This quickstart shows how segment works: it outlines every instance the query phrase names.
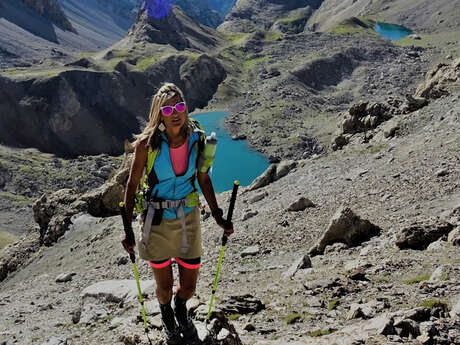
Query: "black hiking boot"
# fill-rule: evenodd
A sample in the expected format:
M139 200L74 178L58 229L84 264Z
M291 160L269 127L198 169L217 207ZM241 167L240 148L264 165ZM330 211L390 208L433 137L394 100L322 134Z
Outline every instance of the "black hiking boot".
M184 345L184 341L180 333L179 327L175 324L175 327L172 329L168 329L168 328L163 321L163 326L165 333L165 340L167 345Z
M183 338L183 345L201 345L202 343L198 336L197 330L187 310L186 305L186 300L183 300L176 295L175 298L174 312L179 325L179 329L182 334Z
M183 345L183 340L180 334L180 330L174 318L174 313L171 307L170 302L166 304L160 304L160 308L162 316L162 322L165 333L165 340L167 345Z

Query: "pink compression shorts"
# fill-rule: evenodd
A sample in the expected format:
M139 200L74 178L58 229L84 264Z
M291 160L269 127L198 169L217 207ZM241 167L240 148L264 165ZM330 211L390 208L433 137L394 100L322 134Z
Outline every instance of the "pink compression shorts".
M174 259L178 264L185 268L190 269L199 269L201 265L201 258L199 257L197 258L190 259L174 258ZM149 265L153 268L158 269L164 268L168 266L172 263L172 259L171 258L159 261L149 261Z

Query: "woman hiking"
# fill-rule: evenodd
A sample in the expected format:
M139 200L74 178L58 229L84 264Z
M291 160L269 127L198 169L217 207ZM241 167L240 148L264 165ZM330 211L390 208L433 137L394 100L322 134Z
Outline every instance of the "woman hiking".
M142 133L135 136L134 155L126 188L124 199L128 221L131 225L137 189L145 168L150 164L151 171L148 175L148 186L144 211L141 218L141 240L138 245L140 257L148 261L153 270L156 283L156 293L160 306L167 345L183 344L192 345L200 343L196 329L187 311L186 301L194 295L197 282L202 253L200 219L197 190L194 183L197 180L217 224L224 229L224 235L229 236L233 231L233 225L224 219L222 210L218 207L211 179L208 173L212 158L204 156L204 133L198 123L189 119L184 96L181 90L173 83L165 83L154 96L151 105L148 123ZM178 263L179 281L174 298L174 311L171 305L174 279L171 264L173 258ZM121 242L127 252L133 253L135 243L130 243L128 238L124 237Z

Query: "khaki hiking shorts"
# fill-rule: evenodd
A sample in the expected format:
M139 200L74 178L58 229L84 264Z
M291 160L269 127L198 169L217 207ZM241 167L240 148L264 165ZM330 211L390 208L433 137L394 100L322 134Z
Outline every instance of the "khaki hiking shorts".
M150 261L159 261L171 258L179 257L185 259L190 259L200 257L202 253L200 215L198 208L196 207L185 216L188 251L184 253L181 252L182 228L180 219L163 219L160 225L152 226L150 236L146 244L142 234L143 221L140 222L140 240L138 243L139 255L142 259Z

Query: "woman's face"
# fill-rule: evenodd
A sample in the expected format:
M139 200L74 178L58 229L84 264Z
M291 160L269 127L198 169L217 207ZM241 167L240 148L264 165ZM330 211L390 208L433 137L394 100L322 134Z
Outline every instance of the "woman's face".
M178 112L175 107L176 104L183 102L180 95L175 95L164 103L163 106L172 106L173 110L172 114L166 117L161 111L161 118L165 125L166 129L167 129L179 132L186 120L188 113L186 108L184 112Z

